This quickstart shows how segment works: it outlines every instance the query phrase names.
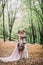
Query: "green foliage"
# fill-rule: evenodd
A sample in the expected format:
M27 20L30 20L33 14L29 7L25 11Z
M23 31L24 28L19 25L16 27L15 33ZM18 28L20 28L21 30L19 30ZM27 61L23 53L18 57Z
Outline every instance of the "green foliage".
M27 35L27 41L28 43L33 43L34 40L33 39L35 37L35 43L40 43L40 31L41 31L43 25L43 14L42 14L42 9L41 8L43 8L43 3L40 3L40 0L23 0L21 2L20 8L17 10L16 8L14 12L14 9L11 8L5 13L5 36L7 40L9 36L9 29L11 29L11 25L12 25L11 39L17 41L17 33L20 28L23 28L25 31ZM0 25L0 37L1 37L1 35L3 36L3 34L2 34L3 31L2 30L3 29L3 26ZM16 15L19 11L21 16L16 17ZM0 6L0 13L2 11L2 7ZM0 15L1 22L2 22L1 14ZM6 11L7 7L5 7L5 11ZM8 1L7 5L4 6L7 6L9 2L9 1ZM10 19L8 13L10 14ZM13 24L12 24L12 21L13 21ZM9 22L9 20L11 21ZM3 24L3 23L0 23ZM9 11L11 11L9 12ZM22 17L20 18L20 17ZM13 20L13 19L15 19ZM13 5L14 5L14 4ZM17 5L16 5L17 6ZM16 10L17 10L17 11ZM8 12L8 13L7 13ZM19 14L18 14L19 15ZM13 16L14 16L14 17ZM11 23L11 24L10 23ZM34 33L34 34L33 34Z
M40 3L40 7L43 8L43 3Z

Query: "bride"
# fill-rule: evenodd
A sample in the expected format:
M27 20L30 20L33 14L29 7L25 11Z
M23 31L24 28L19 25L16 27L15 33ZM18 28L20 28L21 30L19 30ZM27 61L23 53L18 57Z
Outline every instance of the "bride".
M28 57L28 53L26 41L26 34L24 30L20 30L20 32L19 30L17 35L18 39L18 42L17 42L14 50L12 54L8 57L0 57L0 60L4 62L10 62L17 61L23 58L27 59Z

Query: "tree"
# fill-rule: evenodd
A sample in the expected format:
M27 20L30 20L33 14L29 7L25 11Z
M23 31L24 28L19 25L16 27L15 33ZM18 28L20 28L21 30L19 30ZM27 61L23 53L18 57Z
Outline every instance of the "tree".
M4 18L5 20L4 12L6 4L8 0L0 0L1 12L0 10L1 14L0 12L0 17L3 16L3 36L5 42L5 37L6 39L5 34L5 22Z
M0 4L2 8L2 10L3 10L3 6L5 9L6 4L8 0L4 0L0 0ZM3 11L2 12L1 10L0 17L1 17L3 13ZM2 6L2 1L3 1L3 5Z
M5 3L4 5L5 0L2 0L2 7L3 19L3 37L5 42L5 28L4 17L4 11Z
M9 3L10 7L10 13L8 9L8 4L7 7L8 16L9 28L9 39L11 42L11 37L13 25L16 18L16 15L18 11L19 7L17 7L18 5L18 1L20 0L17 0L16 5L15 3L16 8L15 6L15 12L13 8L12 10L12 0L10 0L10 5ZM14 12L13 13L13 11L14 11Z
M42 45L43 43L43 23L41 28L40 35L40 41ZM43 7L41 7L42 13L43 15ZM43 4L43 0L41 0L41 4ZM43 22L43 16L42 18L42 24Z

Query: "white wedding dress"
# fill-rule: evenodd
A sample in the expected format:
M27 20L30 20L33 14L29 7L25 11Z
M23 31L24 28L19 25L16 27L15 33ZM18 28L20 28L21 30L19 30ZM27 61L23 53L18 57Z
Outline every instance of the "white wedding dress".
M4 62L9 62L18 61L20 59L24 58L28 58L28 55L27 44L25 44L25 47L22 53L19 53L18 49L18 45L17 47L18 43L17 42L14 50L12 54L8 57L0 57L0 60Z

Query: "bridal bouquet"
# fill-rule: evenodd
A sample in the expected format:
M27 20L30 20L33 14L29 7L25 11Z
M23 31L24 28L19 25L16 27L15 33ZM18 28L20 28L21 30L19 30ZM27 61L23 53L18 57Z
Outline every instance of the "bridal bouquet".
M21 44L19 43L18 42L18 47L19 51L23 51L24 49L24 44L19 45Z

